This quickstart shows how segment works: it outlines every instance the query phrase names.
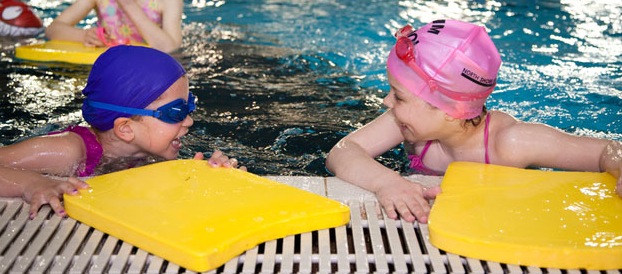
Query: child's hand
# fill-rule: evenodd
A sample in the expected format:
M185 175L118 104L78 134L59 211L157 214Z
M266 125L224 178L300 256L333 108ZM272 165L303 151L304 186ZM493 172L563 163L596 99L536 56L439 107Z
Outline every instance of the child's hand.
M65 194L74 195L78 194L78 189L85 189L89 187L85 182L74 177L66 178L68 179L58 178L53 178L45 176L41 176L39 180L34 181L24 186L23 196L24 200L30 204L29 217L33 219L42 205L49 204L57 215L65 218L66 214L63 206L61 203L62 195Z
M244 166L237 167L239 163L237 159L233 158L228 158L223 152L219 150L215 150L214 152L208 160L208 163L213 167L239 168L240 170L247 171L247 168ZM205 159L204 158L204 154L199 152L195 154L194 159L201 160Z
M601 154L600 163L600 167L601 171L607 171L617 179L617 183L615 189L615 191L620 198L622 198L622 142L610 141Z
M388 218L395 219L399 217L408 222L413 222L417 220L422 223L427 223L430 206L428 200L433 199L440 193L440 187L436 187L428 189L424 189L422 185L410 182L404 179L405 180L386 184L375 193L378 200L387 214Z
M622 175L617 178L617 184L615 190L617 194L621 199L622 197ZM620 168L620 174L622 174L622 165Z
M85 34L84 33L83 43L85 46L92 47L103 47L105 46L104 42L100 39L97 33L97 28L89 28L91 29L86 29L84 30Z

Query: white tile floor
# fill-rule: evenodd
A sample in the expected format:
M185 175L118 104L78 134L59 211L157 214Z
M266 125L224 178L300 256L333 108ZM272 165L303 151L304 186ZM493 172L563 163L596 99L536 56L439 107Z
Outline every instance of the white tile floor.
M622 270L589 271L549 269L503 264L467 258L438 250L429 243L427 226L388 219L381 211L373 194L336 178L269 176L268 178L331 198L349 205L351 210L351 222L345 226L294 235L260 244L209 273L399 273L622 273ZM53 215L48 207L43 208L40 214L32 221L27 218L28 205L17 199L0 198L0 273L194 273L76 221L70 218L62 219ZM441 177L413 176L408 178L430 186L440 184Z

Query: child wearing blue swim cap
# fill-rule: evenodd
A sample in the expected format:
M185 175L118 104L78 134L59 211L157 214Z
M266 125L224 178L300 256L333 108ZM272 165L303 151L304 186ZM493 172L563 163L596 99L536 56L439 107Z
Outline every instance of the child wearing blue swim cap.
M77 178L100 173L98 168L104 163L122 158L141 158L152 156L169 160L176 159L182 145L181 138L186 135L193 121L189 115L195 108L195 98L189 90L187 77L182 66L168 54L151 48L134 46L116 46L109 49L98 58L93 66L83 93L85 97L82 108L83 117L89 126L71 126L60 132L55 132L45 136L34 137L21 142L0 148L0 197L21 197L31 205L30 214L32 219L43 204L49 204L58 215L66 216L60 200L63 194L77 194L79 188L88 188L87 184ZM214 167L238 167L237 160L229 158L217 149L208 161ZM194 159L203 159L203 153L197 153Z

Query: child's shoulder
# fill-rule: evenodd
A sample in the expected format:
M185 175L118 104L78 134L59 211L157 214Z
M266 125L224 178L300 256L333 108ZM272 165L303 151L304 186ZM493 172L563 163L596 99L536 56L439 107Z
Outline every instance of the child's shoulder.
M491 113L491 122L494 126L493 127L497 132L509 134L522 132L523 134L530 131L535 130L539 130L543 128L550 128L550 126L541 123L521 121L510 114L502 111L495 111L497 110L489 112Z
M38 138L38 142L51 145L56 144L56 147L61 147L67 151L80 154L84 153L87 140L97 138L90 128L86 127L78 126L71 126L61 131L54 132L40 138Z
M546 137L549 139L559 137L559 130L545 124L534 122L528 122L517 119L510 114L499 111L494 111L491 118L491 125L489 135L493 138L496 145L499 148L513 151L519 147L522 147L528 149L533 146L538 147L542 140Z
M38 136L27 139L17 143L1 147L0 163L13 163L17 161L26 165L36 160L37 165L42 165L57 166L74 163L85 157L86 151L86 147L84 142L78 134L71 132L61 132L52 134Z
M512 130L518 126L520 126L521 122L513 116L505 112L496 110L490 110L489 113L490 117L491 129L495 131L500 132Z
M519 120L513 116L505 112L501 111L490 111L491 118L490 119L490 130L489 134L498 142L503 142L515 140L525 133L530 130L531 123L527 123Z

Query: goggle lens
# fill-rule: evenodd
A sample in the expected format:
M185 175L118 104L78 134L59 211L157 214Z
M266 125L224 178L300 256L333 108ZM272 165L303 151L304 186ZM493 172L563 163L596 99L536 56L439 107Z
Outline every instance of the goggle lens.
M409 37L413 35L414 31L410 25L402 27L399 31L394 34L397 39L395 49L396 55L402 60L406 62L411 61L415 61L415 57L413 53L413 41Z
M160 115L155 117L165 122L174 124L182 121L191 113L197 108L195 103L196 99L191 92L189 94L188 101L182 99L178 99L159 107L156 111Z
M399 37L397 41L395 46L395 50L396 54L400 59L404 61L409 61L411 58L414 62L414 57L412 53L412 41L405 37Z

